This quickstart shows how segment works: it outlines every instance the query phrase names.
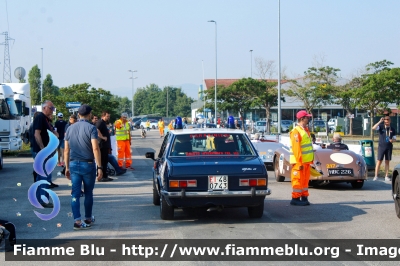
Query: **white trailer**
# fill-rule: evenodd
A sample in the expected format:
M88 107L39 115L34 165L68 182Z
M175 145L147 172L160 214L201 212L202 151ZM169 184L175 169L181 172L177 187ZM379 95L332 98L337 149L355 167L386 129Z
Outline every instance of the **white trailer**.
M20 150L22 146L20 118L14 98L14 93L10 86L4 84L0 84L0 147L4 150L12 151L16 150Z
M31 106L30 87L29 83L5 83L5 85L10 86L14 93L14 98L17 108L18 114L20 117L21 134L21 138L25 144L29 143L29 129L31 122Z

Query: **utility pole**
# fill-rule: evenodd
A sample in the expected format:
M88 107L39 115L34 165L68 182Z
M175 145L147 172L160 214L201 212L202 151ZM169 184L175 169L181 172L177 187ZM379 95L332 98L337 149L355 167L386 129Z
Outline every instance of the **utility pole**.
M4 51L4 55L3 74L3 82L10 83L12 82L11 77L11 67L10 63L9 44L9 40L15 40L8 36L8 32L3 32L2 35L5 35L5 42L1 44L4 45L5 45Z

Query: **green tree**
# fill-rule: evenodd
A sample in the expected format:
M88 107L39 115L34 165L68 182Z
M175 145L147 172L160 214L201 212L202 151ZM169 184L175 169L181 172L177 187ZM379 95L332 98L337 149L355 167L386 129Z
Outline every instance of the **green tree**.
M252 105L253 97L252 91L259 85L258 81L251 78L243 78L233 83L229 86L225 88L217 88L217 99L219 102L217 107L221 110L228 110L231 112L239 112L240 116L244 118L244 113L249 110Z
M43 97L46 98L50 98L51 100L51 96L58 95L59 95L59 88L53 84L52 76L49 74L47 74L46 77L43 82Z
M270 125L269 121L271 110L271 108L278 105L278 95L277 82L270 82L267 80L254 80L252 88L250 92L252 95L253 99L252 103L252 107L264 107L266 114L266 130L269 134L270 130ZM280 97L282 101L285 101L284 97Z
M136 92L134 98L134 104L135 114L141 115L148 114L157 114L163 116L167 116L167 105L168 107L168 117L179 116L189 116L191 112L191 104L193 101L193 99L189 97L184 93L183 93L181 88L167 86L162 89L155 84L151 84L143 88L138 88ZM168 104L166 103L168 98Z
M32 68L29 72L28 77L28 81L30 85L30 89L31 99L32 105L40 105L41 103L41 72L37 65L36 65L32 67Z
M290 80L290 87L285 92L288 96L293 97L297 99L303 103L303 107L308 111L306 112L312 113L313 109L333 102L333 98L332 95L335 89L334 85L337 80L337 72L341 70L339 69L327 66L323 67L314 67L308 68L308 70L304 72L305 75L303 79L299 80Z
M58 112L67 113L69 112L66 107L66 102L80 102L83 104L87 104L91 106L94 114L100 115L101 111L106 110L110 112L112 121L120 117L120 113L117 113L118 103L117 101L113 100L113 96L110 92L100 88L98 89L91 87L91 85L87 83L81 84L74 84L64 88L60 88L60 94L51 99L56 107Z
M400 95L399 91L400 77L400 69L398 68L391 69L386 66L384 68L378 71L374 71L372 74L362 75L362 86L358 88L356 93L357 103L357 107L362 108L360 109L370 110L371 114L370 119L370 124L373 125L373 119L376 114L382 109L386 109L389 103L396 103L398 100L396 95ZM374 138L372 129L371 125L371 131L370 133L373 139ZM367 69L368 68L371 64L367 65ZM378 62L374 63L371 63L376 65Z
M334 103L343 106L343 107L346 111L347 115L348 118L349 116L349 135L352 135L352 126L353 118L351 118L352 112L357 105L357 101L356 94L357 89L361 87L362 83L362 79L360 77L356 77L344 85L340 86L336 86L336 88L334 91L334 96L335 98Z

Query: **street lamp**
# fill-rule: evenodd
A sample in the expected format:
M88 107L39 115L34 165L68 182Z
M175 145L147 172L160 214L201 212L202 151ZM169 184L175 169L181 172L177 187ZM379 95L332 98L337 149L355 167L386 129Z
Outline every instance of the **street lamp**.
M209 20L208 22L212 22L215 23L215 66L216 64L215 69L216 72L215 77L215 114L214 118L215 120L215 124L217 124L217 91L217 22L213 20Z
M278 5L278 118L277 123L278 121L278 135L282 134L281 133L281 54L280 35L280 0L279 0Z
M132 111L132 118L134 115L134 79L137 79L137 77L133 77L133 73L138 71L136 70L127 70L132 73L132 77L129 78L132 79L132 107L131 105Z
M251 79L252 77L252 54L253 50L250 50L251 56Z

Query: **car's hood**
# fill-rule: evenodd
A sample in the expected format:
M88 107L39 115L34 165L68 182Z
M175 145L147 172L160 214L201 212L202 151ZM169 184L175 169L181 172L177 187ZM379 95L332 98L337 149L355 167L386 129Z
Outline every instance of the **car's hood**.
M236 157L232 156L211 157L211 156L207 158L191 157L177 158L179 157L170 157L169 160L172 171L172 176L187 175L225 175L242 173L251 174L261 174L265 173L265 167L258 157L252 156L240 156Z

